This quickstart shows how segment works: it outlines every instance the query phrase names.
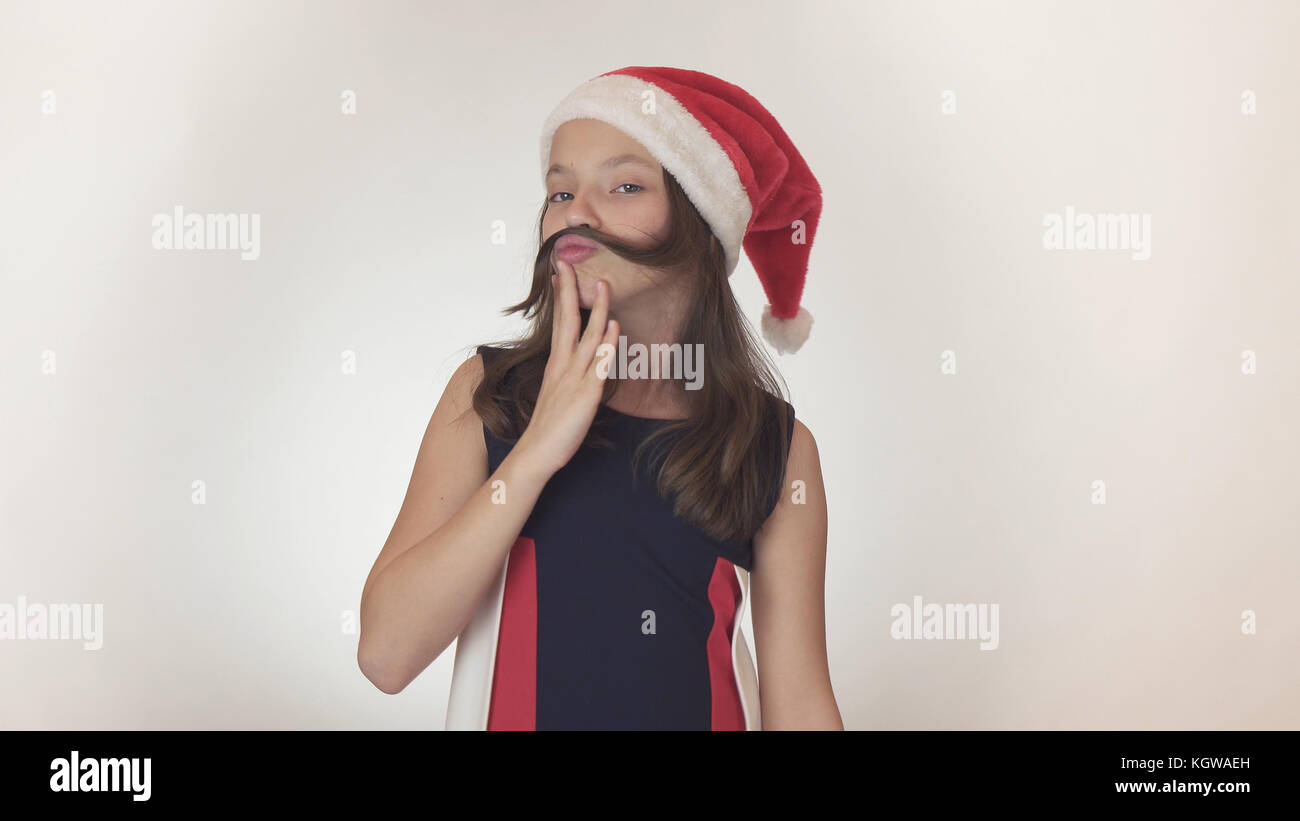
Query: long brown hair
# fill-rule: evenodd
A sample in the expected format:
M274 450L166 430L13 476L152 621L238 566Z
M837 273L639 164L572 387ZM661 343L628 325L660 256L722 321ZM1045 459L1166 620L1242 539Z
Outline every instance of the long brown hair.
M518 439L531 417L549 356L553 321L551 248L562 235L575 234L595 240L620 257L643 266L688 272L693 293L677 340L681 345L703 343L703 387L682 392L692 415L657 428L638 447L633 458L633 470L646 453L656 454L658 494L673 503L674 514L721 542L745 542L751 539L769 515L773 488L784 476L789 429L783 393L764 350L743 318L728 282L723 247L673 176L665 169L663 173L670 208L670 229L667 239L656 248L640 249L585 226L562 229L542 243L542 225L549 202L543 206L538 224L539 247L530 292L524 300L503 310L504 315L522 311L531 324L525 338L496 344L505 351L488 366L473 398L473 408L493 435L506 440ZM583 446L609 446L598 415ZM618 388L615 378L607 378L602 403L607 402ZM684 433L665 455L664 448L679 430ZM584 331L591 310L579 308ZM506 375L514 370L512 390L506 391Z

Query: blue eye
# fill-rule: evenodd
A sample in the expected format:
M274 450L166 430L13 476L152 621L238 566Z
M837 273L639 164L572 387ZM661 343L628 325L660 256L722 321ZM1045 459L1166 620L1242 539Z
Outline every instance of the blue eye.
M637 184L629 183L625 183L617 187L622 188L630 186L639 190L643 190L643 187ZM637 193L635 192L627 192L630 193Z

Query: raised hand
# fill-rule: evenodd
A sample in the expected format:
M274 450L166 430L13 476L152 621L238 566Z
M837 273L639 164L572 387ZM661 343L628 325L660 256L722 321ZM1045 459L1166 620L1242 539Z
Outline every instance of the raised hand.
M576 273L568 262L557 259L554 264L558 273L552 277L555 290L551 351L543 376L536 405L528 426L517 444L537 467L553 473L566 465L585 439L600 403L618 337L617 320L607 319L609 303L608 283L597 281L596 293L587 328L580 338L581 323Z

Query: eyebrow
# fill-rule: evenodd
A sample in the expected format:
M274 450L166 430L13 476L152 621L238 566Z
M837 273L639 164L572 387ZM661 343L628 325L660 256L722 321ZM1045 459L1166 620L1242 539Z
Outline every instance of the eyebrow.
M625 164L634 164L639 165L649 170L655 170L651 164L636 154L623 154L608 158L598 167L602 170ZM559 164L550 166L544 178L548 179L554 175L571 174L571 170Z

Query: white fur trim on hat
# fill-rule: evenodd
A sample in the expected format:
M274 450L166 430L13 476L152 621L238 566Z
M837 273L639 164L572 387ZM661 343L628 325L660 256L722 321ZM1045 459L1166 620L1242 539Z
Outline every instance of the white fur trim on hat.
M738 263L743 240L753 211L749 197L729 156L701 123L673 96L661 88L636 77L616 74L597 77L576 88L551 113L542 128L541 159L543 175L550 164L550 151L554 133L562 123L575 119L594 119L614 126L642 144L676 179L724 247L728 275L733 273ZM647 91L654 93L654 114L643 113Z
M780 353L795 353L809 337L813 319L809 311L801 305L795 317L783 319L773 316L771 312L771 304L765 305L761 322L763 337Z

